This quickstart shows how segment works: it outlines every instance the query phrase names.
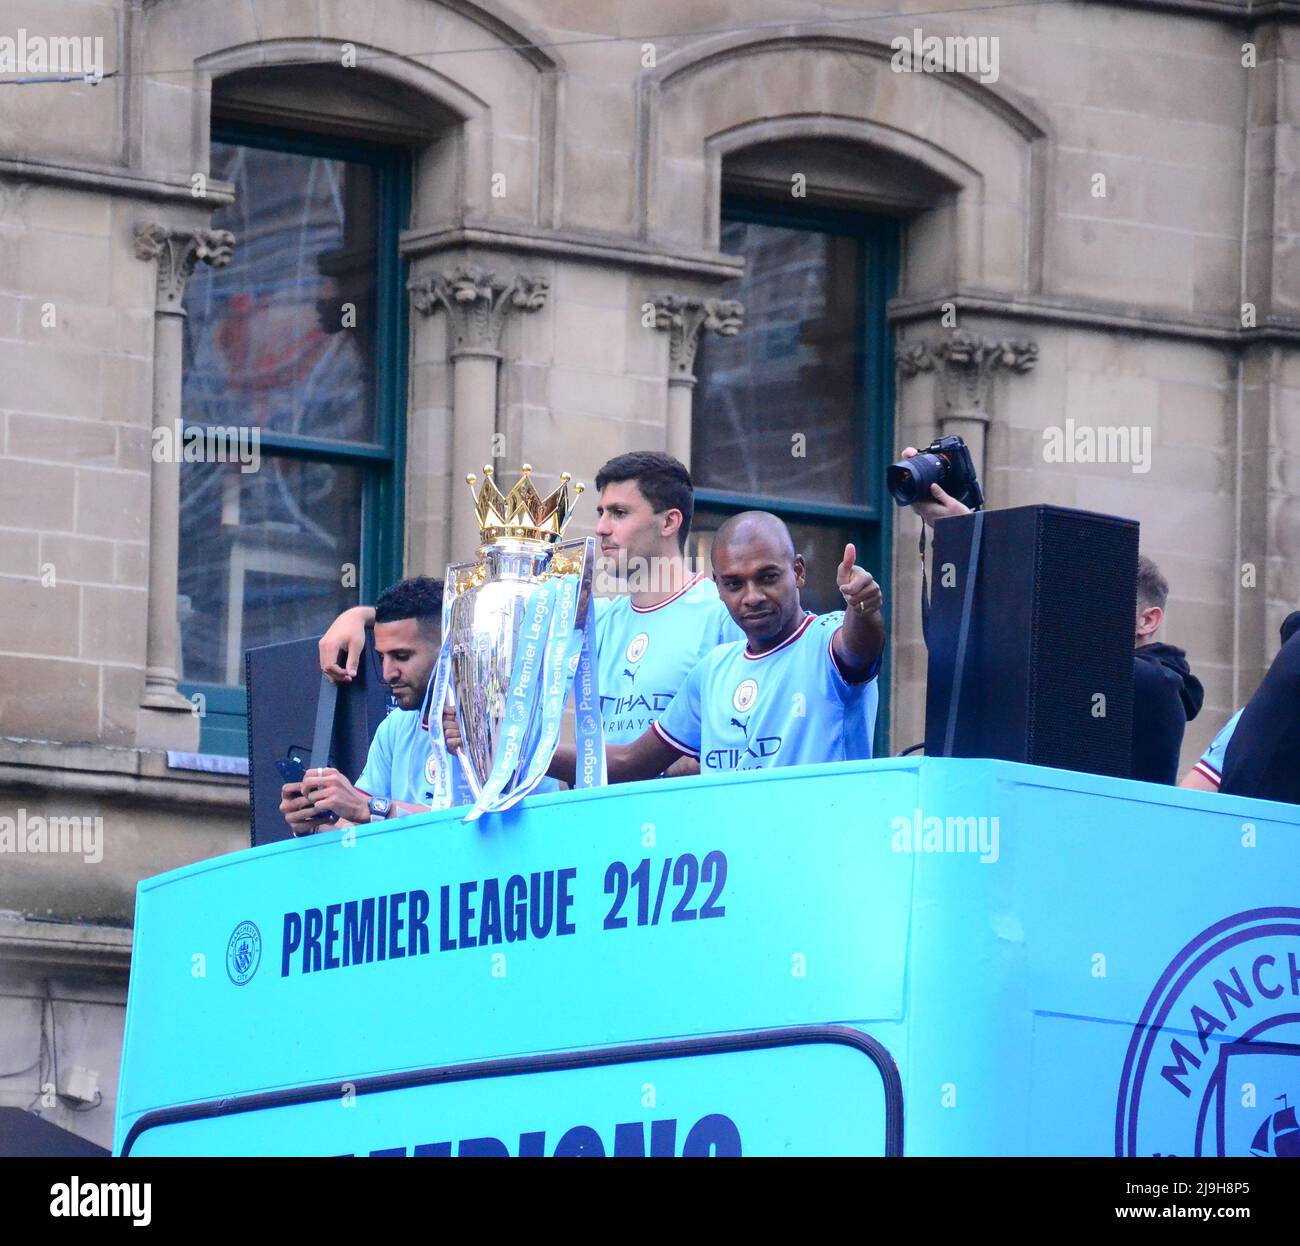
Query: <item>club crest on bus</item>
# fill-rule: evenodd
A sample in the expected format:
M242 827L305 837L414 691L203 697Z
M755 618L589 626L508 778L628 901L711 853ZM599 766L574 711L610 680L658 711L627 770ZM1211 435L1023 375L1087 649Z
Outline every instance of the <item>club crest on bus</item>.
M245 985L256 972L261 958L262 940L258 926L251 921L244 921L237 925L229 940L226 959L228 974L235 985Z
M1300 908L1255 909L1229 917L1202 932L1182 950L1157 983L1132 1034L1123 1069L1116 1118L1117 1155L1286 1156L1300 1155L1300 1132L1294 1104L1300 1099Z

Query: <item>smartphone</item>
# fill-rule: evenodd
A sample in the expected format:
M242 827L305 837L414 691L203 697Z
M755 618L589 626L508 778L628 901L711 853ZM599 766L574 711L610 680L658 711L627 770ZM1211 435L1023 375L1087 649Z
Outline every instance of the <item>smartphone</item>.
M277 760L274 765L286 783L301 783L305 777L306 765L301 755L293 753L287 759ZM338 815L332 811L321 813L319 820L326 823L336 821Z
M305 776L305 765L303 759L295 754L286 759L276 761L275 766L285 783L301 783Z

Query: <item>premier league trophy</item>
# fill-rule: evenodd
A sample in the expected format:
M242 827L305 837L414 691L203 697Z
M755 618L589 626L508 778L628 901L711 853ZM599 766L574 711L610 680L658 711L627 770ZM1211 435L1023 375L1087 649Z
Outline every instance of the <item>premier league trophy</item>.
M562 537L570 516L569 473L562 474L560 486L543 499L531 482L531 466L524 464L519 482L503 496L488 465L475 502L482 544L474 561L449 565L444 588L443 646L426 703L432 748L431 769L442 805L460 804L442 738L440 713L450 691L462 742L458 755L472 804L467 819L506 809L535 789L543 779L559 739L564 708L576 680L577 787L595 786L605 781L604 754L593 646L592 582L596 556L594 539L565 542ZM467 478L472 490L477 480L471 473Z

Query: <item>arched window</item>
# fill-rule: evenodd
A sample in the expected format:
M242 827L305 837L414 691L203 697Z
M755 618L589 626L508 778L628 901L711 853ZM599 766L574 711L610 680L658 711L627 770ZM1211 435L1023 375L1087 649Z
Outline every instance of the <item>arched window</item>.
M403 149L239 122L213 122L210 175L235 184L235 203L214 213L212 227L231 230L238 239L232 262L222 269L199 266L187 286L182 410L189 440L199 431L238 429L257 433L256 462L185 461L182 467L179 573L182 691L205 694L202 751L237 753L245 750L243 650L321 632L340 609L373 596L401 572L402 466L406 387L406 301L398 241L409 199L407 154Z

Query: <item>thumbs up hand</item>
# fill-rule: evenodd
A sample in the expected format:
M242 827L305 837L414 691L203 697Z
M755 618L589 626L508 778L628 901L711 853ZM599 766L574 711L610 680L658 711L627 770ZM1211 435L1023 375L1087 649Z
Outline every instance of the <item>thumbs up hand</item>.
M868 572L855 564L856 550L852 542L845 545L843 558L836 571L836 583L846 602L846 609L852 609L861 615L879 611L883 603L883 595L880 586Z

